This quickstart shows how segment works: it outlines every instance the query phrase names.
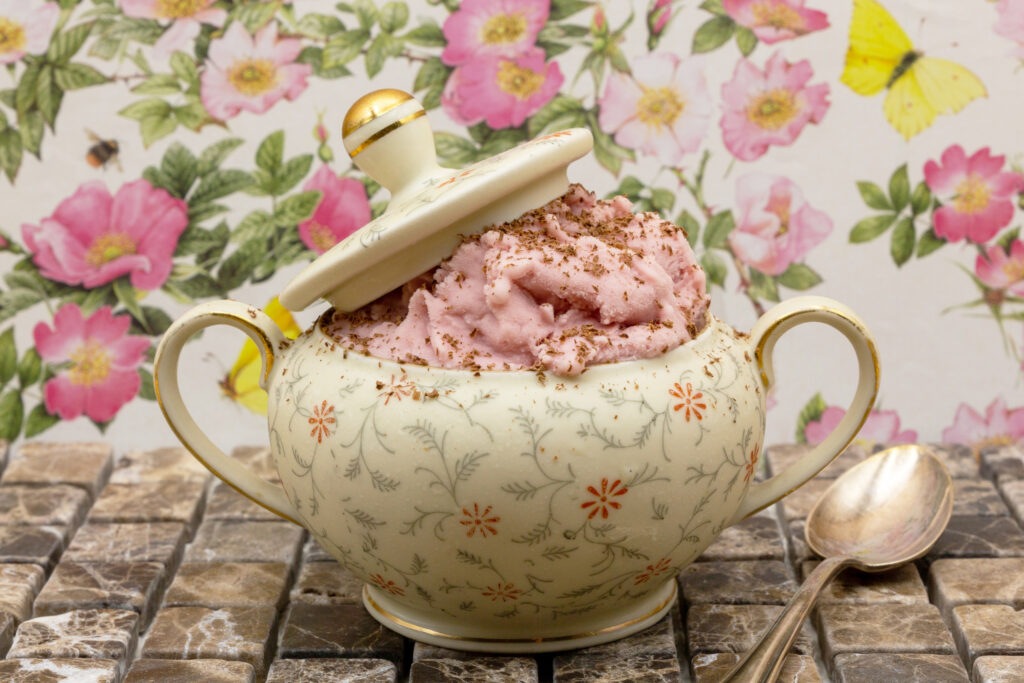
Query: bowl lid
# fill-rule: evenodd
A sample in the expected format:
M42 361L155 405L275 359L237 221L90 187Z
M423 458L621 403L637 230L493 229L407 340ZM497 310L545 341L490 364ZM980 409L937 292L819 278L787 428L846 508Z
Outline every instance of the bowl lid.
M278 298L284 307L297 312L323 298L340 311L353 311L439 264L453 252L464 235L479 233L487 226L511 220L564 194L568 189L567 165L590 152L594 142L588 129L570 129L542 136L462 169L444 169L437 164L432 131L421 104L404 91L389 89L368 93L351 106L343 122L343 143L356 166L392 193L386 211L307 265L285 288Z

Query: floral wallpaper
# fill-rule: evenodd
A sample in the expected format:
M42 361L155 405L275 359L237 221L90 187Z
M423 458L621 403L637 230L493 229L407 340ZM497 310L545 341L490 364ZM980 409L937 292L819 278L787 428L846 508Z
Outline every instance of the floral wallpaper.
M0 0L0 438L109 438L126 448L174 443L153 401L152 358L159 337L175 317L200 300L228 297L263 305L292 337L320 311L288 313L272 297L307 263L384 210L388 193L351 166L340 144L340 120L353 100L375 87L396 87L413 92L429 111L440 163L458 168L550 131L583 126L594 132L594 153L571 168L571 177L603 195L625 194L639 210L656 211L684 226L708 276L716 315L743 330L776 301L802 293L831 295L857 310L879 338L883 377L881 401L860 435L866 441L948 440L973 445L1024 442L1024 241L1020 233L1024 172L1019 113L1024 107L1024 0L739 0L599 2L584 0L253 1L249 0ZM852 388L852 358L836 336L808 330L780 345L768 440L820 442L840 419ZM261 443L266 399L256 385L258 353L234 334L216 332L190 345L183 379L195 413L224 445Z

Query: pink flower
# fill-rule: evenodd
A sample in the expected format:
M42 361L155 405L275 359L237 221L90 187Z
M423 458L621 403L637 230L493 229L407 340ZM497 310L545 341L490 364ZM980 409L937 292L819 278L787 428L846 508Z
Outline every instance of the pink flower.
M764 155L770 145L791 145L807 123L819 123L828 109L829 86L823 83L812 86L806 86L813 74L810 62L805 60L792 64L784 60L777 51L768 61L763 72L747 59L741 59L737 64L732 80L722 86L724 112L721 122L725 145L734 156L743 161L752 161Z
M1008 289L1013 294L1024 297L1024 243L1020 240L1013 240L1008 251L1004 251L1002 247L997 245L990 246L983 255L979 254L976 259L975 272L978 278L984 283L993 289L1004 290Z
M956 413L954 424L943 431L942 436L943 441L968 445L977 450L988 445L1008 445L1016 443L1024 443L1024 406L1007 411L1005 400L1001 397L994 400L987 408L984 418L968 405L961 403Z
M33 3L26 0L0 0L0 64L6 64L18 61L26 54L41 54L46 51L50 38L59 18L60 8L57 2L47 2L33 9Z
M304 184L304 190L320 190L323 194L313 216L298 225L300 238L310 249L322 254L370 220L371 212L365 189L362 183L349 178L340 178L325 164Z
M514 58L478 58L456 68L449 78L442 96L442 103L448 115L459 124L469 126L485 120L489 128L496 129L518 126L547 103L556 94L564 79L556 62L544 63L544 51L534 48Z
M604 93L598 102L600 109L598 121L602 129L614 135L617 144L637 149L654 156L664 165L678 165L684 154L698 150L712 113L712 105L699 58L682 61L673 53L652 53L633 61L633 75L614 72L609 76Z
M188 224L186 201L171 197L164 189L154 189L146 179L124 184L113 198L102 182L92 181L81 185L72 196L61 202L52 216L42 220L39 226L24 224L22 230L23 238L43 276L67 284L95 288L126 274L131 274L131 284L138 289L149 290L159 288L166 280L172 268L172 256L180 236Z
M311 74L311 65L294 63L303 46L298 39L278 40L276 24L271 22L251 36L239 22L233 22L222 37L211 42L208 61L201 77L201 99L204 106L213 117L223 120L236 116L243 109L260 115L265 112L283 97L293 100L307 88L306 78Z
M227 17L227 10L210 7L216 0L118 0L118 4L126 16L162 20L170 20L170 26L155 43L153 53L158 58L168 57L174 52L188 47L198 36L203 23L219 27L223 25Z
M85 320L77 304L66 304L57 311L52 329L45 323L38 323L34 330L35 347L42 359L54 365L71 364L46 383L44 389L46 410L66 420L71 420L83 414L97 422L105 422L113 418L120 408L137 394L140 384L140 377L137 371L150 344L147 338L126 334L130 324L130 316L112 316L110 306L102 307Z
M671 18L671 8L672 0L657 0L648 12L647 20L650 33L656 36L661 34Z
M900 419L895 411L872 410L854 441L871 446L878 444L896 444L915 443L919 436L915 430L900 431ZM804 433L807 443L814 445L822 442L835 428L846 414L845 410L839 407L831 406L824 411L819 420L808 422Z
M925 181L934 194L945 204L934 212L934 228L937 235L953 243L965 238L976 243L986 242L1011 221L1014 213L1013 195L1024 190L1024 180L1019 173L1000 171L1005 161L1005 156L991 156L988 147L981 148L968 159L961 145L955 144L946 149L941 156L941 165L931 159L924 166Z
M449 65L458 66L480 57L501 57L513 59L533 48L539 32L547 20L549 12L549 0L466 0L445 21L443 31L448 43L441 55L442 62Z
M723 0L723 8L738 24L752 30L759 41L769 44L798 37L811 32L827 28L829 24L826 13L804 7L805 0Z
M832 231L833 221L823 212L812 207L806 203L799 188L787 177L765 174L749 174L737 180L737 225L728 236L733 253L744 263L768 275L780 275L793 263L802 259Z
M1019 45L1015 55L1019 57L1024 57L1024 0L999 0L996 5L996 10L1000 17L994 25L995 33L1014 41Z

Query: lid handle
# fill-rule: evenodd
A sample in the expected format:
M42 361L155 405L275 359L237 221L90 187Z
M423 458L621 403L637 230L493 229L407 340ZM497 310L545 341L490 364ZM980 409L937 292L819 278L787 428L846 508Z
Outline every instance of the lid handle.
M382 89L364 95L351 106L345 117L342 130L344 146L357 167L392 193L389 208L400 203L402 199L417 193L425 182L445 173L437 164L432 131L423 107L411 94L396 89Z

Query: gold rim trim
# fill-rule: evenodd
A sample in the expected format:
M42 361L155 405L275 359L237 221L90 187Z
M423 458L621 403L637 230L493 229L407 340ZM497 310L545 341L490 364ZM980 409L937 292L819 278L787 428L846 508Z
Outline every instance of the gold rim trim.
M425 110L421 109L396 121L386 126L370 136L349 154L350 158L353 158L363 151L378 140L398 128L413 120L426 115Z
M396 89L380 89L367 94L359 98L349 109L343 121L342 130L343 138L359 128L406 101L413 99L412 95L404 91Z
M557 642L577 640L588 637L609 633L629 627L647 619L670 606L677 597L678 587L672 578L672 590L670 595L656 607L645 614L615 625L596 630L562 636L535 638L495 638L456 636L431 629L415 624L393 614L382 607L373 599L369 592L369 586L364 585L363 595L365 600L379 613L395 623L405 628L434 637L455 641L469 641L483 643L505 644Z

